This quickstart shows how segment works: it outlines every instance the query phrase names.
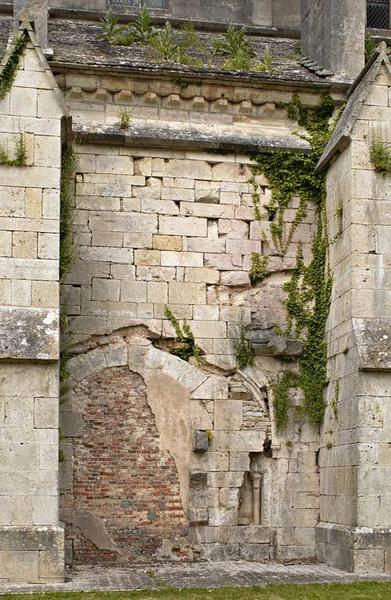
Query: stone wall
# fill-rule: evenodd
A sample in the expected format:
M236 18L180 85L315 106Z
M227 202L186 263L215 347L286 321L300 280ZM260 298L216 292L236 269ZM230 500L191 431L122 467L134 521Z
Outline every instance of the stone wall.
M20 61L14 85L0 103L0 143L11 159L15 158L16 145L22 138L26 146L25 166L0 166L0 319L1 323L0 372L0 580L25 581L51 581L63 578L64 544L63 532L58 519L58 370L59 348L59 234L61 143L61 120L63 113L59 90L33 35Z
M357 77L364 66L365 60L365 54L366 4L365 0L332 0L328 3L321 0L303 0L302 9L301 37L303 54L322 67L334 73L336 77L343 80L352 81Z
M372 83L359 87L366 98L355 98L360 107L351 134L351 143L332 165L328 175L328 214L332 243L330 247L330 264L334 274L334 287L328 329L330 385L328 391L328 406L320 455L321 475L321 523L318 529L318 555L322 560L349 570L377 572L390 572L390 480L391 458L389 449L390 429L389 403L391 379L389 372L389 273L390 241L388 176L376 173L370 159L370 149L373 139L391 140L387 122L390 115L389 101L390 79L386 68L382 68Z
M169 0L157 2L151 0L149 3L153 14L198 21L231 22L257 26L274 26L288 28L300 28L300 0L292 0L283 3L279 0L218 0L211 5L203 0ZM90 10L105 11L109 5L113 11L128 12L133 13L140 4L137 0L130 0L128 4L122 1L110 0L86 0L83 4L83 10ZM49 6L55 8L62 8L81 9L79 0L49 0Z
M314 557L315 529L319 510L316 432L295 418L290 428L277 437L270 412L270 383L284 366L278 359L258 357L256 367L236 375L235 350L242 327L251 322L264 329L284 320L282 285L294 263L300 239L307 259L310 253L314 214L311 210L294 237L285 258L273 251L265 205L270 199L269 183L260 175L262 223L255 221L250 159L244 155L134 148L119 146L85 144L77 146L75 235L76 239L75 262L62 290L69 315L71 350L75 356L71 361L72 393L63 408L66 460L64 466L62 518L75 530L81 510L102 521L111 545L108 553L99 546L80 545L80 537L69 534L70 548L80 560L94 560L103 554L110 560L129 561L138 552L138 557L195 558L301 559ZM123 422L123 416L112 411L111 403L94 417L89 412L85 388L90 399L100 395L104 380L115 377L115 370L91 379L89 373L126 364L143 378L144 384L129 374L128 393L122 409L137 415L137 438L141 440L151 426L150 415L141 401L133 407L131 388L146 385L147 400L155 419L160 441L159 461L164 464L166 446L175 459L181 502L173 521L168 519L164 508L147 510L154 518L143 520L145 509L126 495L126 473L117 473L115 430ZM88 486L89 501L77 475L88 470L92 431L107 440L108 454L103 466L112 478L109 515L103 514L95 498L101 495L92 482ZM169 354L176 333L164 312L167 305L182 323L188 322L203 353L200 364L191 365ZM275 274L260 286L250 286L251 252L270 253L270 268ZM132 531L124 531L120 550L117 541L124 515L145 532L145 548ZM252 483L258 472L262 477L259 521L254 517ZM129 353L115 365L105 356L113 343L119 343ZM148 485L128 460L132 481L144 490L160 477L151 471ZM150 448L143 443L132 460L147 461ZM296 199L287 213L287 234L297 206ZM115 406L118 389L112 384L112 393L103 396ZM175 497L175 472L168 470L174 477L168 490ZM155 532L155 548L151 547L148 531ZM111 407L110 423L102 416ZM131 433L124 452L131 452ZM166 426L166 413L173 415ZM178 445L185 445L176 457Z

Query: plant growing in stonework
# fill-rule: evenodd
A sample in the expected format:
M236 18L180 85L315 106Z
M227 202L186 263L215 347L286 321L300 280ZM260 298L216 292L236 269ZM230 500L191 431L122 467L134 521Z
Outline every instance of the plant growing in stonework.
M181 44L183 48L190 49L194 49L202 51L206 50L205 44L202 41L198 35L192 23L190 22L185 22L181 27L182 38L181 39Z
M144 7L138 14L135 20L131 24L130 33L132 33L134 42L139 44L146 45L150 44L156 33L152 25L151 18L150 14L147 8L148 7Z
M386 144L386 143L379 139L376 139L372 141L370 148L370 159L372 163L375 168L375 170L383 174L391 173L391 150Z
M369 35L366 35L365 40L365 57L367 61L368 61L377 46L377 44L376 40Z
M73 217L74 211L74 174L76 155L71 147L63 152L62 158L60 198L61 213L60 226L60 279L62 280L69 271L72 265L74 256Z
M105 17L101 18L101 26L103 30L103 34L98 35L98 39L102 40L115 44L118 38L122 33L124 29L122 25L121 27L118 22L118 18L114 14L110 8L106 13Z
M238 28L231 24L228 28L227 32L225 33L217 39L213 40L214 53L216 54L225 56L226 60L223 67L228 70L251 70L251 63L254 56L254 52L247 36L244 28Z
M269 256L260 256L260 254L254 251L251 256L251 267L249 275L252 285L256 285L264 281L271 273L267 271L267 267L269 262Z
M255 66L254 70L258 72L271 72L276 69L273 66L273 58L272 53L269 46L268 45L265 49L261 62L259 64Z
M183 360L188 361L192 357L194 357L198 363L201 354L201 350L195 342L195 339L190 327L185 321L182 328L178 320L171 310L166 305L165 310L165 316L171 323L175 331L176 337L176 341L180 346L171 350L171 354L175 355Z
M129 110L125 109L124 109L120 111L119 116L119 123L120 129L126 130L129 129L132 122L132 118Z
M235 348L236 360L237 364L240 369L245 369L243 368L254 366L255 362L255 356L253 347L251 341L247 339L244 328L242 325L240 337L237 343Z
M298 374L290 371L284 371L272 385L274 417L276 422L277 429L280 430L285 428L288 422L289 396L290 390L299 385L299 379Z
M60 280L64 280L72 265L74 256L73 218L74 210L74 175L76 156L72 148L69 148L64 151L62 156L61 175L60 202L61 211L60 226ZM68 391L70 372L68 365L70 356L67 347L62 346L60 361L60 398L63 399ZM60 328L62 336L67 333L68 325L67 308L64 302L61 307L60 320Z
M150 40L150 45L157 55L157 58L162 61L173 62L178 64L191 65L195 66L200 64L198 60L189 55L188 50L190 49L189 45L190 33L188 32L182 33L182 37L174 30L170 22L167 21L164 27L156 31L156 35Z
M11 157L5 147L0 145L0 165L3 166L18 167L22 167L26 166L27 155L26 148L25 140L23 134L20 134L16 142L15 147L15 158L11 158Z
M16 76L19 65L21 55L22 55L27 43L28 38L28 34L25 32L17 37L10 55L8 59L1 69L0 74L0 101L4 98L6 94L10 91Z
M178 62L179 52L179 48L180 48L178 40L172 25L167 21L162 29L159 30L151 43L152 48L158 53L160 59L171 62Z
M309 204L315 207L317 215L317 226L312 245L312 259L309 265L304 264L302 250L299 245L295 268L290 279L284 286L286 293L287 325L284 334L289 338L300 339L303 345L303 350L297 375L283 374L276 382L274 388L274 404L277 426L281 428L286 424L290 389L297 387L303 391L303 411L311 424L320 425L323 421L325 406L323 391L328 382L327 375L327 348L325 338L325 327L331 300L332 279L327 263L328 239L324 213L325 195L325 174L315 172L316 166L331 134L329 122L333 112L333 100L325 95L318 107L310 108L304 107L296 95L288 107L289 116L297 120L306 130L305 138L311 145L310 153L292 153L285 151L259 154L255 157L257 164L254 174L263 173L269 181L272 192L271 202L267 208L271 222L276 225L271 230L275 245L284 255L293 234L305 216ZM284 231L284 212L293 198L300 198L300 203L287 241L283 239Z

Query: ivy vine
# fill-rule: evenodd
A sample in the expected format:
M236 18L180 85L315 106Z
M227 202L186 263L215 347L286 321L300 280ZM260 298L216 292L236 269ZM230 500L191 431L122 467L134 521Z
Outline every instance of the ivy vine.
M73 225L74 203L74 175L76 155L72 147L63 151L61 169L60 206L61 207L60 230L60 279L62 282L70 269L74 259L74 244ZM68 364L70 357L67 345L62 345L60 361L60 398L63 399L68 391L70 372ZM60 318L60 328L62 335L68 333L68 318L66 305L62 304Z
M0 145L0 166L21 167L26 166L27 158L27 153L25 140L23 134L20 134L16 142L15 147L15 156L16 157L12 158L4 146Z
M304 107L297 95L288 106L288 115L307 131L302 137L310 143L310 153L294 153L283 151L268 154L264 153L257 155L254 175L263 173L269 181L273 193L267 209L273 242L280 255L285 254L295 231L306 215L309 205L315 206L317 215L317 226L312 245L312 262L306 267L300 244L295 267L290 280L284 286L287 296L285 303L287 311L287 323L284 335L292 339L300 339L303 343L303 350L298 373L286 372L280 376L273 386L276 421L278 429L285 427L288 421L289 391L293 388L300 388L303 392L303 411L311 424L320 425L323 421L325 406L323 391L327 382L327 347L324 334L331 301L332 278L327 263L328 239L324 213L325 195L325 175L314 171L331 134L329 123L334 110L334 103L330 96L324 96L317 107L312 108ZM293 198L299 198L299 206L287 237L284 239L284 213ZM256 216L259 204L255 204Z
M235 347L236 360L237 364L240 369L245 369L243 368L254 366L255 362L255 355L251 340L247 339L244 326L242 324L241 330L241 334L239 339Z
M74 210L74 185L75 153L71 147L63 152L62 156L61 173L60 203L61 209L60 232L60 279L62 280L69 271L72 265L74 256L73 218Z
M7 61L0 72L0 100L2 100L11 89L17 73L21 56L27 44L28 36L27 32L24 32L17 37L12 50Z

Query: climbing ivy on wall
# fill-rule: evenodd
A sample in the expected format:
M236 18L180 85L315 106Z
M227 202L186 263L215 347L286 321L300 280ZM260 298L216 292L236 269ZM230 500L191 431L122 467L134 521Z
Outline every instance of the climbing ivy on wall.
M17 37L11 52L6 62L3 66L0 72L0 100L2 100L11 89L16 76L19 65L21 55L22 55L27 43L28 36L26 31ZM20 135L16 143L15 152L15 157L12 158L4 146L0 145L0 165L5 166L22 167L26 165L26 149L24 136Z
M285 254L295 231L306 215L309 205L315 206L317 214L317 225L312 247L313 257L309 265L305 266L301 246L298 252L295 268L290 279L284 286L287 296L285 303L287 311L287 324L284 333L289 338L302 340L303 350L298 373L288 372L280 376L273 386L275 411L277 427L282 428L287 424L290 388L301 388L304 397L303 410L310 423L320 425L323 421L325 406L322 390L327 383L327 348L325 338L325 327L330 306L332 279L327 264L328 239L324 208L325 200L325 175L314 171L331 133L329 123L335 105L329 96L324 96L319 106L312 108L304 107L296 95L288 106L288 114L307 130L303 137L310 143L311 149L309 153L294 153L283 151L268 154L263 153L256 156L255 175L262 173L268 178L272 192L271 201L266 208L271 224L271 232L274 245L281 255ZM287 237L284 237L284 213L293 197L299 198L299 206Z
M10 55L7 61L0 72L0 99L1 101L10 90L12 86L16 76L21 56L26 46L28 38L28 34L25 32L17 37Z
M63 151L61 169L60 208L61 206L60 229L60 279L62 282L72 266L74 255L73 221L74 205L74 175L76 155L72 147ZM63 399L68 391L68 382L70 375L68 364L70 356L67 347L62 344L60 363L60 398ZM62 335L66 334L68 329L68 324L67 307L63 303L61 307L60 326Z
M15 145L15 155L13 159L7 150L4 146L0 145L0 166L22 167L26 166L27 157L27 153L25 139L22 133L18 138Z
M73 235L74 189L74 183L73 179L75 164L75 155L73 149L69 148L64 151L62 156L61 175L60 203L61 209L60 232L60 279L63 279L70 269L73 261L73 250L74 248Z

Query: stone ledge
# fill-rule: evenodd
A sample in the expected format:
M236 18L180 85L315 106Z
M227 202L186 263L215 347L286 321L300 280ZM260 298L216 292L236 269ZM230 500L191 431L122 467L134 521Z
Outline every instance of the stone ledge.
M54 309L24 308L0 307L0 359L38 360L51 361L58 360L59 356L59 311Z
M129 146L155 148L194 149L212 151L234 152L244 154L266 151L283 150L295 152L309 152L310 144L297 136L266 137L242 135L238 133L230 133L216 130L208 131L194 126L190 127L185 126L176 128L166 125L132 124L127 131L121 130L117 127L105 126L86 126L80 125L73 128L79 142L84 143L124 145Z

